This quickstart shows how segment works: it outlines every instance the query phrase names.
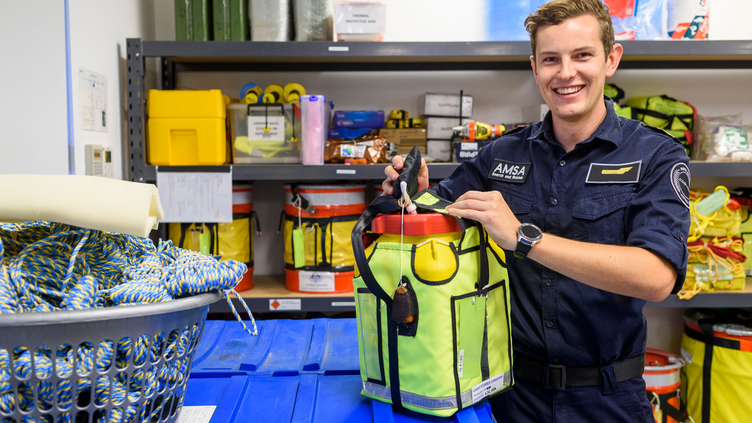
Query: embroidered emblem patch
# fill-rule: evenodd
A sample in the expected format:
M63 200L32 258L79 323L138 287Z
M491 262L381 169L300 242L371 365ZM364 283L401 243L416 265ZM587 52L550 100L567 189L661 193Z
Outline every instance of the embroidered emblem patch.
M586 179L586 183L604 184L607 183L617 183L626 184L639 182L641 174L641 170L642 160L633 162L618 164L611 164L591 163L589 171Z
M517 163L496 159L488 175L489 179L505 182L516 183L522 184L526 181L530 172L532 164L530 163Z
M690 172L688 166L683 163L678 163L673 166L670 174L671 184L677 196L684 205L689 209L690 207L689 201L690 183Z

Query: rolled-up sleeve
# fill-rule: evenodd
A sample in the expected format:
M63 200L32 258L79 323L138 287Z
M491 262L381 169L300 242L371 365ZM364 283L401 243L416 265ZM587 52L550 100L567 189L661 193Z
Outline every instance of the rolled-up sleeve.
M672 293L679 292L685 279L688 256L686 241L690 224L688 196L689 192L689 178L688 157L679 143L668 140L653 156L650 162L643 165L643 176L639 187L626 211L625 220L627 231L627 245L646 249L663 258L677 271L677 277Z

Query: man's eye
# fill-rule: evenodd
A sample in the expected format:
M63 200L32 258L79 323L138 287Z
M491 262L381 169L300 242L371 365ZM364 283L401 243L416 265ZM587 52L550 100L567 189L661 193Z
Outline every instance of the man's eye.
M580 53L579 52L578 57L583 58L589 57L592 55L589 53Z
M543 59L543 62L554 62L555 60L555 58L551 57L547 57Z

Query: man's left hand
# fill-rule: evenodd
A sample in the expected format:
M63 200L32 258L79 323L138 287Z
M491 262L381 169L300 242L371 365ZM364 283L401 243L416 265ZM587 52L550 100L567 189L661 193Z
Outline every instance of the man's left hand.
M503 198L500 192L496 191L481 192L477 191L468 191L457 199L453 205L446 209L450 213L465 218L477 221L482 224L489 235L498 245L507 250L514 250L517 245L517 229L520 223Z

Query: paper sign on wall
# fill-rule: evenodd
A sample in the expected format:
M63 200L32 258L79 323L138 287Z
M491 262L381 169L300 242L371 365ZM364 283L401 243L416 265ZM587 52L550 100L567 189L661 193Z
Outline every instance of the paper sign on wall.
M107 76L83 68L79 68L79 105L81 120L81 129L91 131L107 132Z
M212 223L232 221L232 172L226 168L220 168L224 171L210 172L180 172L162 171L157 167L157 186L165 214L164 222L201 222Z

